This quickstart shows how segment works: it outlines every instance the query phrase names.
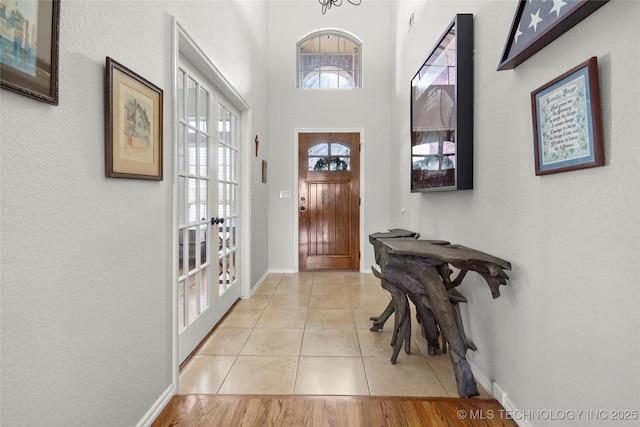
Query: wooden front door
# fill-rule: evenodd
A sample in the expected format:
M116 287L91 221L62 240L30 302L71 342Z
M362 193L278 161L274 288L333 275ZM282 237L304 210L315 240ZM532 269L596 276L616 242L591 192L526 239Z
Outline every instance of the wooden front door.
M359 169L359 133L300 133L299 138L299 184L298 207L299 243L299 270L359 270L359 208L360 202Z

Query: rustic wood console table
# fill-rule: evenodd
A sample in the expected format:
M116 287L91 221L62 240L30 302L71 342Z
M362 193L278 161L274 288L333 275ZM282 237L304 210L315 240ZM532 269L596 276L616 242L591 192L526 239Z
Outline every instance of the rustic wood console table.
M455 289L460 284L468 271L476 271L486 280L494 299L500 296L499 285L506 285L508 277L504 270L511 270L510 262L470 248L438 240L418 240L419 234L407 230L395 229L387 233L373 233L368 237L374 247L376 263L381 267L379 272L372 266L373 273L381 279L382 287L391 293L392 300L389 306L380 316L371 318L374 322L372 331L380 330L391 313L395 313L392 341L393 350L391 362L395 363L404 343L406 353L410 352L411 321L408 300L414 302L423 335L428 342L428 355L443 354L447 343L460 397L478 396L477 386L466 357L466 349L476 350L475 346L465 335L458 304L468 300ZM451 266L460 271L453 281ZM439 335L443 336L443 349L440 348Z

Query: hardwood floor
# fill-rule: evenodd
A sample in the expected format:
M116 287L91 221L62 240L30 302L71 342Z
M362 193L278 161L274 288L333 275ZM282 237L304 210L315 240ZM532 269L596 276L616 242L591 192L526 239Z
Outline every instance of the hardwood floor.
M372 427L469 426L473 427L518 426L513 420L509 419L506 412L496 400L471 398L425 398L403 397L271 395L213 395L192 394L174 396L154 422L151 427L181 426L196 427L274 426L289 427L323 426L342 427Z

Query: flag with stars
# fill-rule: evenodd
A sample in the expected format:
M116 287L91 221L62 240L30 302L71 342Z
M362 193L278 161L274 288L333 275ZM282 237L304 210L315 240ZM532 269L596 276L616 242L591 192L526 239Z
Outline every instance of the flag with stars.
M561 18L582 2L579 0L527 0L513 38L512 48L512 52L516 52L528 45L541 34L557 23Z
M580 19L582 19L609 0L521 0L516 13L517 14L510 32L510 38L505 49L504 61L498 69L513 68L534 53L530 53L516 62L516 57L545 35L545 45L579 21L576 17L571 15L579 9L586 11ZM549 37L551 32L555 32L555 36ZM558 26L562 25L564 29L560 31Z

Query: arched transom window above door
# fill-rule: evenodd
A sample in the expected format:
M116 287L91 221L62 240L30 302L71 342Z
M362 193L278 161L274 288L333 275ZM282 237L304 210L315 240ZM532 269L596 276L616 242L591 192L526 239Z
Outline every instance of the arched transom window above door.
M327 29L314 32L302 38L297 44L298 71L297 76L297 87L305 89L348 89L361 87L361 56L362 44L358 38L346 32L335 29Z

